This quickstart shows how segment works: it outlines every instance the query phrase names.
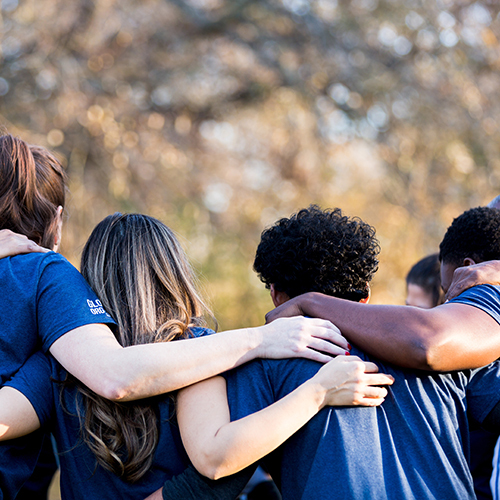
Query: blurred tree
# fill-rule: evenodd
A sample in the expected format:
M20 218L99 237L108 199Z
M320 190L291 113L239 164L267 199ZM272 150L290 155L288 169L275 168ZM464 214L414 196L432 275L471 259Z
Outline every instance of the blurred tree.
M486 203L500 188L499 150L500 22L497 1L409 0L185 0L75 0L70 3L59 0L1 0L0 116L6 128L29 141L53 148L65 159L71 181L70 216L63 250L74 262L91 228L103 217L113 211L141 211L159 217L180 233L213 301L223 328L259 323L270 302L250 267L262 227L312 202L325 207L341 206L348 215L358 215L377 227L383 250L374 296L377 302L402 302L405 272L416 259L434 251L451 219L468 207Z

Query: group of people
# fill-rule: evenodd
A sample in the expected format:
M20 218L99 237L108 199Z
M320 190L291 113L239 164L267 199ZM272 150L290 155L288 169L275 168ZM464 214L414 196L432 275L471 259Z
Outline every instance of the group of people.
M379 245L373 227L358 218L312 206L280 220L262 233L253 267L269 291L275 307L264 326L216 333L206 325L213 316L197 289L192 270L173 232L157 219L139 214L114 214L104 219L93 231L82 252L81 274L56 252L61 240L66 174L53 154L8 135L0 137L0 258L1 297L0 346L0 499L14 499L34 470L44 441L50 434L55 438L63 499L95 498L166 499L235 499L260 463L271 475L284 499L476 499L469 461L470 425L480 425L498 432L500 424L500 296L495 265L480 263L500 258L500 210L486 207L472 208L454 220L439 247L442 290L468 290L434 308L370 305L370 282L378 268Z

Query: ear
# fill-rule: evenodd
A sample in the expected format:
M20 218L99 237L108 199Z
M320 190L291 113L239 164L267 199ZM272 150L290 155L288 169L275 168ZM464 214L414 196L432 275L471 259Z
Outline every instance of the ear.
M476 264L476 263L472 258L466 257L463 262L463 266L461 267L464 267Z
M273 303L275 307L277 307L290 299L290 298L287 293L275 290L274 284L270 284L270 292Z
M366 287L368 291L368 295L367 297L360 300L359 302L362 303L368 303L371 297L371 288L369 284L367 282Z
M60 245L62 234L62 224L63 222L62 217L63 207L59 206L57 209L56 217L57 221L57 225L55 238L54 241L54 245L52 249L55 252L57 252Z

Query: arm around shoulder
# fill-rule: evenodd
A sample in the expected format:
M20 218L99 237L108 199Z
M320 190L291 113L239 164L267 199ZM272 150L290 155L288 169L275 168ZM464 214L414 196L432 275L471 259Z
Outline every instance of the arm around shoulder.
M500 325L486 312L476 307L460 303L448 303L428 310L407 306L396 306L361 304L316 293L310 293L288 301L295 309L299 308L303 314L324 318L336 324L347 338L367 352L385 361L413 369L444 371L474 368L488 364L500 356ZM269 314L270 321L282 315L281 306Z

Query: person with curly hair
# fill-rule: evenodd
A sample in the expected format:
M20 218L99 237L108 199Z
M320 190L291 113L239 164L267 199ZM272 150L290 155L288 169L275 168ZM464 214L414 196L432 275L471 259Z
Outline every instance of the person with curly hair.
M163 342L126 346L122 345L112 331L116 324L78 271L57 252L61 240L63 216L66 196L66 177L63 167L56 157L46 149L28 144L9 134L0 135L0 215L1 243L7 246L0 249L0 263L0 306L4 314L0 315L0 387L19 370L28 359L38 351L50 353L74 376L101 397L122 402L149 397L178 389L231 368L256 356L279 356L302 355L329 361L328 353L344 353L348 344L327 321L300 319L281 323L277 328L267 325L177 342ZM44 437L43 431L0 445L0 499L7 500L15 497L35 466ZM20 392L6 389L10 399L0 407L3 412L26 408L29 413L31 405ZM183 316L189 324L191 308L185 307ZM0 428L0 434L7 435L12 429ZM38 244L54 251L43 250ZM34 250L39 252L19 255Z
M431 373L407 370L382 362L353 345L351 353L366 361L375 362L381 371L392 375L395 380L384 403L376 408L324 408L283 444L265 459L266 466L279 486L284 499L305 499L354 498L401 499L474 498L474 490L468 466L468 412L479 422L500 427L500 364L496 363L477 372ZM344 216L339 209L323 211L313 206L278 222L263 233L257 252L254 267L270 291L275 306L285 305L300 293L311 290L333 300L355 305L357 312L368 307L369 283L377 268L379 247L373 228L359 219ZM256 360L215 379L202 382L181 391L178 401L179 424L184 445L193 464L204 475L216 479L238 471L255 459L251 444L242 449L240 436L226 433L231 426L242 431L245 419L285 397L316 373L320 366L313 361L291 360ZM173 485L165 484L163 499L191 498L182 487L182 478L177 478ZM269 419L262 424L279 434L283 425L281 421Z
M269 323L278 317L303 315L328 319L334 323L350 341L355 343L372 355L407 368L441 371L478 368L494 361L500 356L500 325L490 307L500 308L500 288L479 289L487 295L476 301L472 300L473 291L432 309L426 309L403 306L375 305L364 307L351 301L343 300L313 291L296 297L267 314ZM462 266L471 266L489 259L500 259L500 210L484 207L479 207L467 211L453 221L440 246L441 284L445 294L451 286L455 270Z
M175 394L166 394L136 402L116 403L101 397L69 374L51 357L36 352L0 391L0 441L21 436L40 427L50 430L54 434L61 456L61 496L75 500L89 498L143 498L161 486L166 479L183 471L189 462L183 449L175 420ZM172 231L158 220L141 214L115 214L103 220L93 231L82 253L82 273L91 286L98 291L102 307L108 310L117 323L116 336L120 344L127 348L166 344L183 349L184 345L221 335L205 328L205 316L210 313L196 289L193 272L181 247ZM252 446L252 453L266 454L277 440L282 441L324 405L380 404L387 392L378 385L393 382L390 377L375 373L377 369L373 363L365 363L353 356L339 356L324 365L313 378L283 401L248 419L243 436ZM282 432L278 434L262 426L262 422L274 417L283 423ZM14 394L26 399L27 408L21 412L8 398ZM203 499L203 494L197 489L196 496ZM289 411L299 407L303 412ZM232 343L231 334L225 342Z
M337 208L331 211L323 211L314 205L288 218L280 219L270 228L263 232L256 253L254 268L261 280L272 293L284 294L283 298L291 298L310 291L320 291L326 294L350 300L358 301L369 297L369 284L378 268L378 255L380 251L374 228L357 218L348 218Z

